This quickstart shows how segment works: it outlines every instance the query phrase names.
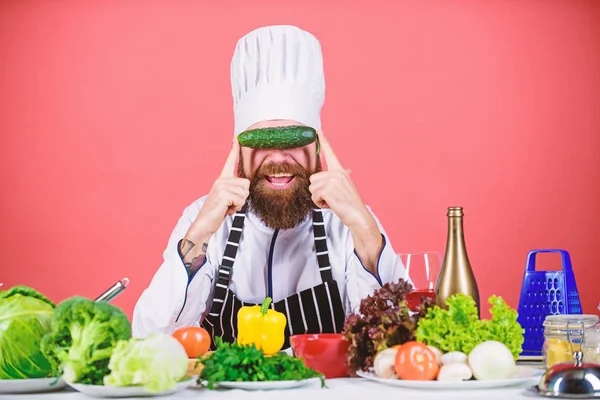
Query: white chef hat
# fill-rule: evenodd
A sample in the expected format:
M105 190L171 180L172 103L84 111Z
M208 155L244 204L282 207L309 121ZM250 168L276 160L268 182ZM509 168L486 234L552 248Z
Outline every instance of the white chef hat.
M247 34L238 41L231 63L231 80L234 108L234 132L236 136L257 122L265 120L282 119L294 120L317 130L321 128L320 112L324 102L325 86L322 55L320 43L313 35L294 26L269 26L257 29Z

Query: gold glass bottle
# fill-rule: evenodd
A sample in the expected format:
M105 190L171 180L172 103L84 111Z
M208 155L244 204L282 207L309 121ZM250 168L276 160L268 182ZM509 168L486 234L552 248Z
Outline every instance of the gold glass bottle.
M435 289L436 303L442 308L447 309L445 302L447 298L458 293L463 293L469 295L475 300L479 315L480 313L480 307L479 292L476 280L469 261L466 249L463 228L463 211L462 207L449 207L447 215L448 219L448 228L446 249L440 272L437 280Z

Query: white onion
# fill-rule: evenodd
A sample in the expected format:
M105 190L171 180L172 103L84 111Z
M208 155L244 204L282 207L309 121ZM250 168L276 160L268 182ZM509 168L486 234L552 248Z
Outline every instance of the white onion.
M470 353L468 357L468 363L472 371L475 378L479 380L505 379L513 376L516 372L516 363L512 354L508 348L503 343L496 341L486 341L476 346Z

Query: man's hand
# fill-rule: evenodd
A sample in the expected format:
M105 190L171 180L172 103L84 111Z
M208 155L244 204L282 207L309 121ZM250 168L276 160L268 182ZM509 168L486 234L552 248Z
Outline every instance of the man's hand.
M335 154L323 132L319 130L318 135L322 153L327 165L327 170L312 175L310 179L311 183L309 189L312 194L312 200L319 208L330 208L349 229L352 235L356 251L363 264L376 275L377 261L383 244L383 240L375 219L364 204L350 177L350 172L344 169Z
M319 131L318 136L322 153L327 165L327 170L312 175L310 179L311 183L309 189L312 194L312 200L319 208L331 208L345 225L349 227L353 225L358 224L365 219L368 212L353 183L350 177L350 172L344 169L336 156L323 132Z
M250 180L235 176L235 172L239 151L239 142L234 138L231 150L219 177L214 183L198 215L181 242L179 250L186 268L191 277L198 270L203 263L205 258L209 239L220 227L226 217L242 209L249 195Z
M243 207L249 194L250 180L235 176L235 169L238 159L239 149L239 145L238 141L234 139L231 150L219 177L214 183L198 216L194 223L207 233L212 234L218 230L226 216L231 215Z

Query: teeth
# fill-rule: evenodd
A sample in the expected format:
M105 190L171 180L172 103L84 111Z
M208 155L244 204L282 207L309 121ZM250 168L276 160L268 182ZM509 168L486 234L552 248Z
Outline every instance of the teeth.
M290 177L293 175L289 174L277 173L279 174L270 175L270 177Z

